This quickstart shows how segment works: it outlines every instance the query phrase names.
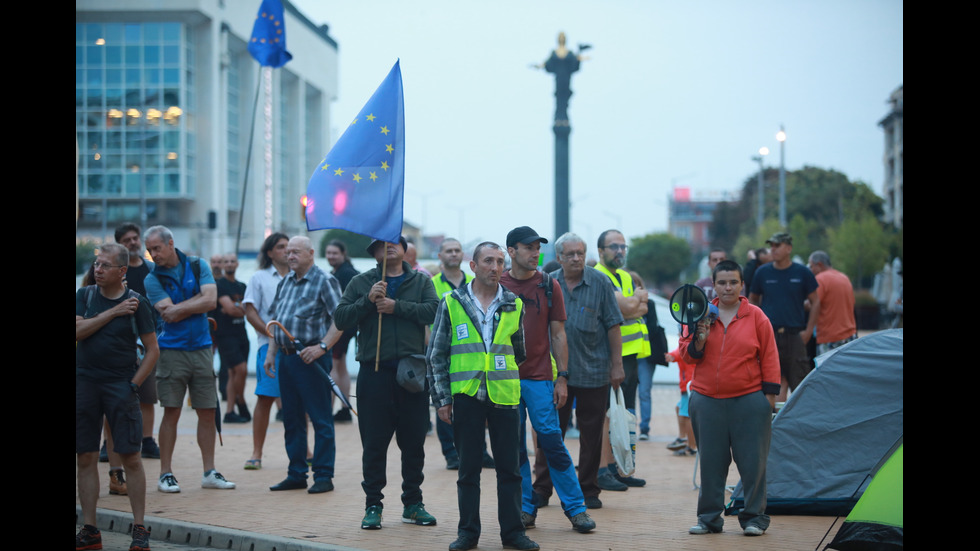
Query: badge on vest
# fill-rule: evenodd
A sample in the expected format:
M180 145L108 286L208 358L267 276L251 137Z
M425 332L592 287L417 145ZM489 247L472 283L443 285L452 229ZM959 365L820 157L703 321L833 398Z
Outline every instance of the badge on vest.
M494 364L495 370L507 370L506 356L502 355L494 355Z
M456 326L456 340L461 341L468 338L468 328L467 324L461 324Z

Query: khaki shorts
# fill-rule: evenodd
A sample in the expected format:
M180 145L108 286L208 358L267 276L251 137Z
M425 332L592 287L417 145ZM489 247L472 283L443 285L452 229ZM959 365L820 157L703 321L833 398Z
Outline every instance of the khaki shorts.
M216 378L214 371L212 349L208 347L200 350L188 351L168 349L162 349L156 368L157 386L160 404L164 407L182 407L186 390L189 394L191 408L199 409L212 409L218 406L215 382Z

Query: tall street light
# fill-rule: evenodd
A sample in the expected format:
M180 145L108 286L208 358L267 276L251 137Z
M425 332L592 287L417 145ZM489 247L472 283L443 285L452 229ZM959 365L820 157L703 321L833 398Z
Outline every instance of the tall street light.
M785 169L785 148L786 134L782 124L780 130L776 135L776 139L780 142L780 157L779 180L779 222L782 228L787 228L786 210Z
M757 193L758 197L757 220L757 227L761 228L764 221L764 167L763 163L764 157L769 154L769 150L766 146L759 149L759 155L752 157L752 160L757 161L759 165L758 180L758 188Z

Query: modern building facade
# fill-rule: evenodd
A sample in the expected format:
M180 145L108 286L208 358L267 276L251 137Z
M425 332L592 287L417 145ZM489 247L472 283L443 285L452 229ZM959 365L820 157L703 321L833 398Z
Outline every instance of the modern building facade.
M883 160L885 176L884 178L883 195L885 199L884 210L885 221L900 229L903 225L904 212L903 201L903 173L904 169L903 122L903 86L899 86L889 97L890 111L879 123L884 131L885 145Z
M120 0L76 0L76 134L78 153L77 184L77 236L110 240L114 226L125 221L171 227L181 248L204 255L234 250L238 227L241 220L241 251L256 251L269 229L295 235L306 231L301 200L312 171L330 148L330 103L337 97L337 45L324 27L313 24L288 1L283 0L287 47L294 59L281 68L269 70L270 105L267 109L263 70L246 49L261 0L178 0L135 2ZM254 106L258 106L254 129L252 123Z
M668 230L671 235L685 239L690 245L692 251L696 254L705 254L710 250L712 238L710 227L713 221L715 211L720 204L737 200L737 195L722 191L702 190L694 192L688 187L674 187L668 205Z

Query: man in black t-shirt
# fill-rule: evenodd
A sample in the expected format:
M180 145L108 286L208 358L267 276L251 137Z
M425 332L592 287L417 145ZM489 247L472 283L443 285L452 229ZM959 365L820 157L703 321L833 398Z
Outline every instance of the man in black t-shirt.
M144 281L146 277L154 268L154 263L145 259L140 226L132 223L125 223L115 228L114 237L116 242L126 247L129 253L129 261L124 281L127 287L143 296L146 296ZM155 370L151 371L139 392L140 408L143 420L143 440L141 454L143 458L159 459L160 455L159 447L153 436L155 417L155 405L158 400ZM154 321L159 325L161 321L153 309ZM110 466L118 464L110 457Z
M155 366L159 353L155 332L152 309L146 298L126 288L124 279L128 266L128 251L123 245L107 244L101 247L94 265L96 286L83 288L76 292L76 443L78 492L85 525L76 537L76 548L99 548L102 537L96 525L96 509L99 492L98 455L103 416L107 419L113 435L113 450L120 455L123 467L130 482L128 493L134 517L133 534L133 548L148 547L148 533L143 525L145 508L146 477L140 456L142 423L137 392ZM141 340L145 349L145 355L141 363L137 355L137 337Z
M235 279L238 262L236 254L223 255L221 266L225 277L216 280L217 288L217 307L213 314L217 325L214 335L220 357L221 367L227 374L226 394L227 398L227 406L224 423L246 423L252 420L245 399L245 389L249 343L245 325L245 310L242 302L246 289L246 284Z

